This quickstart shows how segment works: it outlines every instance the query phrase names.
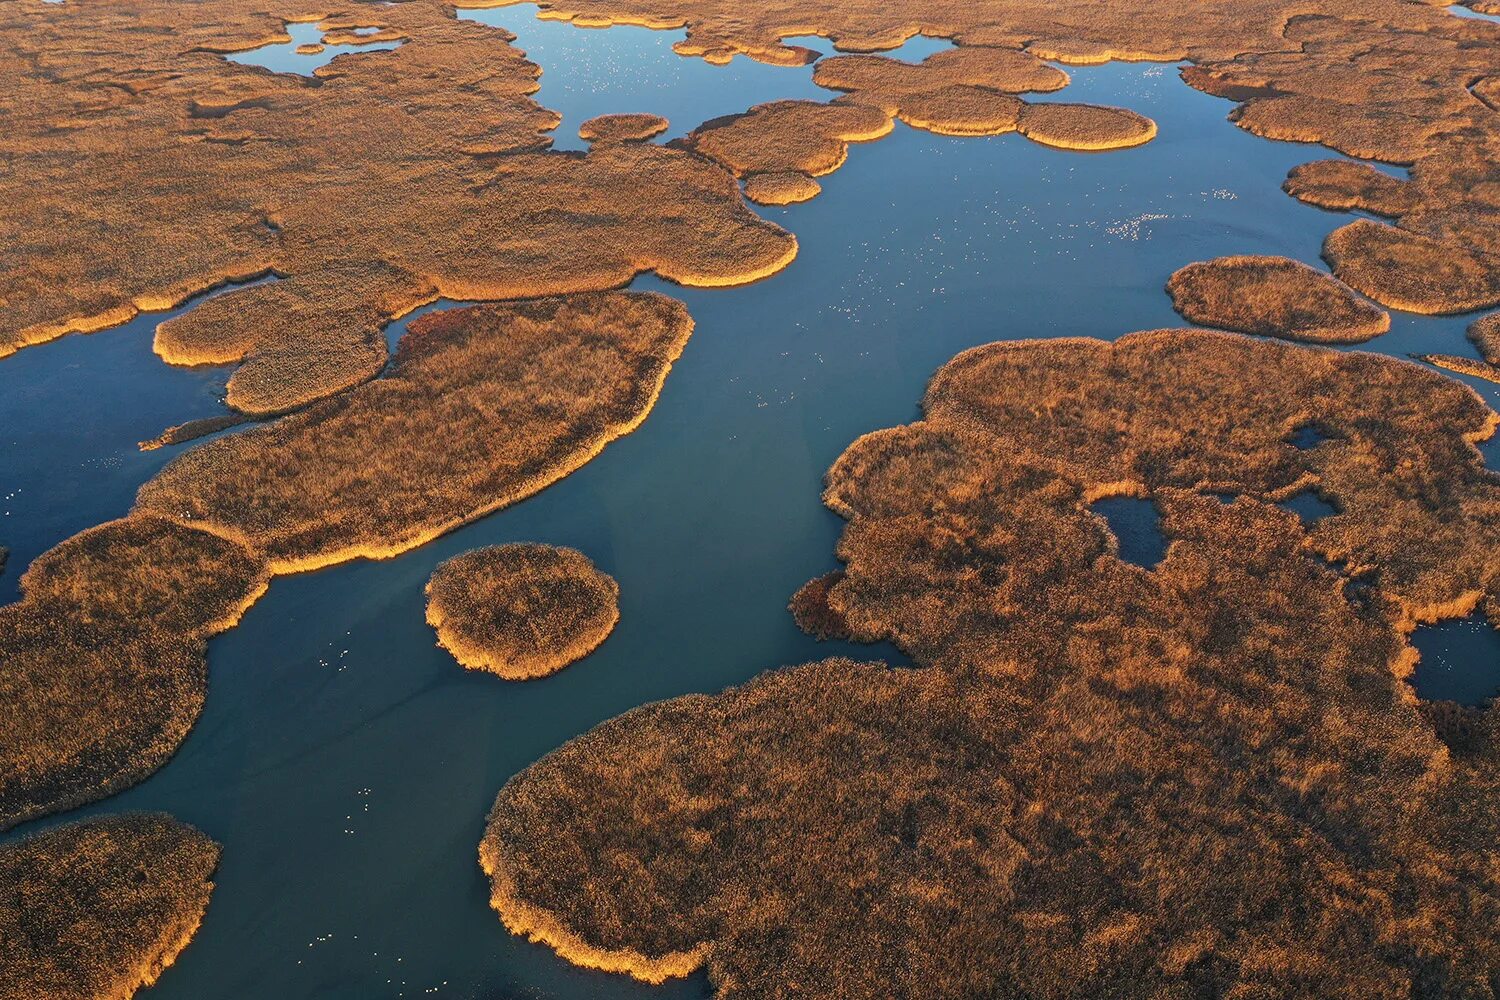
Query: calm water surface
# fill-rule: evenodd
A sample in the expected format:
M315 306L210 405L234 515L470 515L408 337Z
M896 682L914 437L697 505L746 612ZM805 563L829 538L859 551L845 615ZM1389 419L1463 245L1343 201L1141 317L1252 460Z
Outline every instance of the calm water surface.
M1230 104L1187 89L1171 66L1124 64L1073 70L1074 85L1050 98L1127 105L1158 120L1160 137L1139 149L1093 155L1048 150L1017 136L944 139L898 126L890 138L858 147L812 203L763 212L797 234L802 253L785 273L733 290L682 290L649 276L634 283L685 299L698 328L644 426L544 493L400 558L278 579L238 627L210 644L211 692L201 721L173 761L147 782L96 806L24 828L6 838L91 813L164 808L224 843L218 886L200 935L149 994L155 1000L452 997L703 997L703 977L654 988L573 967L506 933L491 910L475 854L488 804L511 774L599 722L646 701L737 684L767 668L837 653L891 657L892 650L815 643L795 629L784 603L804 580L832 568L841 522L818 502L823 471L858 434L914 419L927 378L957 351L1000 338L1115 335L1179 323L1161 286L1176 267L1223 253L1278 253L1316 263L1321 240L1342 218L1296 202L1278 189L1287 169L1328 152L1254 138L1224 121ZM0 363L0 539L16 551L0 582L9 599L28 560L75 531L126 512L136 487L181 448L141 454L134 445L174 423L219 412L225 369L169 369L149 349L155 315L98 335L67 337ZM621 623L598 652L550 679L517 685L463 671L437 646L423 619L422 587L438 561L475 546L522 540L577 546L621 583ZM595 32L533 19L530 7L466 14L511 28L545 72L540 100L564 113L563 140L587 117L607 111L655 111L678 130L772 97L820 96L806 70L735 63L715 68L670 53L678 33L621 28ZM1371 350L1474 354L1463 334L1467 319L1400 316ZM1491 632L1443 646L1448 661L1493 671L1497 653ZM1496 405L1495 387L1473 382Z

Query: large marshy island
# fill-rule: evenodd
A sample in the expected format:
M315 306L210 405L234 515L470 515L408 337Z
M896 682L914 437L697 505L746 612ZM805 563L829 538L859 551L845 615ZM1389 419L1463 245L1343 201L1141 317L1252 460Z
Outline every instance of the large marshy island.
M0 999L48 1000L403 996L943 1000L959 997L1500 1000L1500 137L1500 7L1489 0L1144 3L552 0L537 3L14 0L0 3L0 123Z

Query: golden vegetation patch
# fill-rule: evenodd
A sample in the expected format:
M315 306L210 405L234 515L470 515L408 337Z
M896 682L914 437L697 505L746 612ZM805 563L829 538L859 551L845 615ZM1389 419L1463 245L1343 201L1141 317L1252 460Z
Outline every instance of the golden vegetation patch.
M796 171L753 174L745 182L745 196L757 204L770 205L783 205L803 202L811 199L821 192L821 186L818 181L806 174Z
M1467 332L1468 338L1479 350L1483 358L1489 363L1500 365L1500 311L1480 318L1470 325Z
M829 597L832 588L842 581L844 575L841 569L807 581L793 596L788 606L799 628L821 640L837 638L844 639L850 638L847 620L830 606Z
M1296 197L1327 208L1364 210L1396 219L1396 228L1378 231L1368 223L1330 238L1340 262L1338 276L1382 304L1423 313L1464 311L1500 302L1495 256L1500 254L1500 139L1483 82L1495 72L1493 52L1500 39L1500 25L1442 17L1441 11L1363 10L1357 18L1305 14L1286 23L1286 36L1302 53L1246 53L1231 62L1188 69L1184 77L1203 90L1250 102L1235 115L1240 126L1272 138L1323 143L1352 156L1411 166L1407 182L1389 177L1370 166L1333 161L1306 164L1292 171L1285 188Z
M302 571L358 557L391 557L543 488L581 465L644 419L693 326L682 304L657 294L592 293L435 312L413 321L387 376L271 423L206 443L175 459L139 491L138 507L239 540L265 554L276 573Z
M37 558L21 578L22 600L0 608L0 760L0 830L30 818L98 799L137 782L167 761L197 718L206 692L205 642L210 635L230 627L265 588L269 574L257 555L235 542L149 514L114 521L81 533Z
M1500 255L1478 251L1395 226L1385 225L1368 220L1359 220L1332 232L1324 243L1323 253L1340 279L1376 301L1391 307L1423 314L1459 313L1500 305Z
M873 105L913 127L945 135L994 135L1015 130L1025 104L1012 93L1058 90L1068 83L1068 75L1031 54L1012 48L964 46L932 54L918 64L877 56L837 56L819 61L814 72L814 83L846 92L846 101Z
M891 132L891 119L879 109L867 105L788 100L758 105L743 114L710 122L694 130L685 141L690 148L725 165L738 176L766 173L799 172L813 177L831 173L845 162L849 143L873 140Z
M846 567L803 588L792 602L800 620L863 640L892 639L920 668L899 671L838 660L768 674L739 689L648 705L597 728L513 778L497 798L480 852L495 906L512 930L549 943L570 960L655 979L705 962L720 997L1242 996L1356 996L1485 996L1500 969L1500 880L1490 862L1500 825L1497 744L1459 729L1493 727L1493 713L1443 728L1467 739L1464 755L1449 749L1404 680L1416 658L1403 635L1417 620L1464 613L1499 589L1500 493L1472 443L1494 431L1495 417L1470 390L1407 362L1198 331L1152 331L1109 343L1079 339L994 344L959 355L931 383L922 422L864 436L829 471L825 501L850 522L837 550ZM1154 570L1124 562L1093 500L1118 493L1152 497L1170 546ZM1332 498L1340 511L1309 527L1274 502L1311 487ZM1310 423L1323 433L1311 448L1290 440Z
M1058 90L1068 82L1067 74L1018 49L967 46L938 52L915 64L878 56L839 56L821 60L814 69L814 83L848 93L847 100L876 106L916 128L949 135L991 135L1014 130L1021 103L1011 93Z
M903 97L900 118L910 126L943 135L995 135L1016 130L1024 103L1018 99L980 87L959 84Z
M1256 334L1323 343L1358 343L1388 331L1390 315L1360 298L1343 283L1325 273L1288 258L1264 256L1230 256L1189 265L1173 273L1166 286L1177 311L1194 324Z
M493 672L508 680L524 680L550 675L592 652L608 637L618 619L618 584L577 550L536 544L513 544L477 549L452 558L437 566L427 586L427 622L437 630L439 642L466 668Z
M260 427L210 442L181 455L142 488L134 514L78 535L37 558L22 579L23 600L0 609L0 797L0 827L101 797L141 780L167 760L195 722L205 693L204 640L230 627L265 588L270 574L310 569L353 558L393 556L543 488L581 465L644 419L693 325L682 304L662 296L613 291L432 313L412 323L389 375Z
M1368 164L1350 160L1319 160L1300 165L1292 169L1283 185L1284 190L1301 201L1331 210L1342 211L1358 210L1393 218L1412 210L1416 203L1411 185Z
M586 121L579 128L578 136L591 143L631 141L643 141L664 132L669 126L668 119L657 115L640 113L610 114L597 116Z
M464 299L532 296L620 286L647 269L686 284L730 285L773 274L795 255L795 239L747 209L732 176L683 150L616 142L582 157L541 153L560 117L533 102L538 71L501 31L455 17L451 7L423 0L378 8L378 25L333 11L319 24L330 38L364 25L406 41L393 51L355 51L316 71L314 81L228 61L221 55L287 39L282 19L307 19L307 9L283 0L267 4L220 0L197 7L190 24L168 0L98 0L87 5L8 4L0 17L0 65L14 97L0 149L8 165L0 187L0 355L73 331L92 331L123 322L140 311L172 308L215 286L273 272L287 280L210 299L161 335L160 353L175 363L244 362L229 384L230 404L254 414L281 412L372 378L387 359L379 327L437 294Z
M139 988L151 985L191 940L206 909L213 886L211 879L219 857L219 846L202 833L163 814L124 814L98 817L54 828L0 848L0 942L0 1000L128 1000Z
M1069 103L1026 104L1022 109L1016 127L1026 137L1042 144L1065 149L1090 151L1124 148L1145 143L1155 136L1157 129L1155 121L1127 109Z

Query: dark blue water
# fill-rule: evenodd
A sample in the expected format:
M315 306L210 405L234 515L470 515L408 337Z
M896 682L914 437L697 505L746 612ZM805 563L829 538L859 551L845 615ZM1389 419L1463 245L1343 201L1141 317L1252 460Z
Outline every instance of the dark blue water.
M858 146L813 202L764 212L799 235L800 258L773 279L738 289L683 290L647 276L634 284L682 297L698 327L647 422L577 473L532 499L393 561L352 564L276 581L239 627L210 644L211 692L201 721L175 759L146 783L108 801L48 822L129 808L168 809L225 844L217 890L200 934L149 996L161 1000L234 1000L411 997L699 997L707 990L702 978L655 988L573 967L507 934L491 911L475 854L488 804L507 777L594 724L645 701L736 684L767 668L837 653L884 656L886 651L814 642L795 629L784 604L801 583L832 568L841 522L818 502L824 470L858 434L912 420L929 375L958 351L1000 338L1116 335L1179 322L1161 286L1177 266L1225 253L1282 253L1310 262L1340 217L1297 203L1278 189L1287 169L1328 152L1254 138L1224 121L1231 105L1185 88L1171 67L1120 64L1072 71L1076 83L1056 97L1130 106L1158 120L1160 137L1140 148L1095 156L1046 149L1015 135L983 139L941 138L898 126L888 139ZM140 455L132 446L168 425L218 412L225 371L170 369L151 355L149 320L89 337L71 337L0 361L0 539L18 552L2 580L9 588L32 556L75 531L126 512L135 487L180 448ZM476 546L522 540L576 546L620 582L621 623L598 652L549 679L517 685L459 669L424 625L422 587L440 560ZM515 29L534 58L547 31L552 80L618 37L644 39L639 64L656 66L658 40L675 36L629 29L589 31L525 19ZM1369 349L1470 354L1465 320L1401 316ZM651 108L576 97L565 129L598 112L686 108L703 99L696 63L678 60L692 92ZM726 86L712 94L712 115L743 109L749 97ZM744 65L745 70L787 75L790 96L807 70ZM1479 632L1469 662L1494 664ZM1474 382L1494 406L1500 387Z
M1133 497L1120 496L1101 499L1093 504L1091 509L1105 519L1118 544L1119 559L1149 569L1154 568L1166 554L1167 542L1160 525L1160 514L1152 500Z
M1500 634L1482 615L1476 614L1468 617L1416 628L1411 640L1421 656L1412 679L1413 685L1421 696L1428 699L1453 701L1468 706L1482 706L1500 694Z

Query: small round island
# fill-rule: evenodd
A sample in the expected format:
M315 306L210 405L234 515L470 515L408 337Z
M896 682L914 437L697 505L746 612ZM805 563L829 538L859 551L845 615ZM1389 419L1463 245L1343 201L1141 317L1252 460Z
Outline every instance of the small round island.
M525 680L550 675L591 652L605 640L618 620L618 584L576 549L527 543L486 547L457 555L437 566L427 586L427 622L437 630L438 641L466 668L493 672L509 680Z

